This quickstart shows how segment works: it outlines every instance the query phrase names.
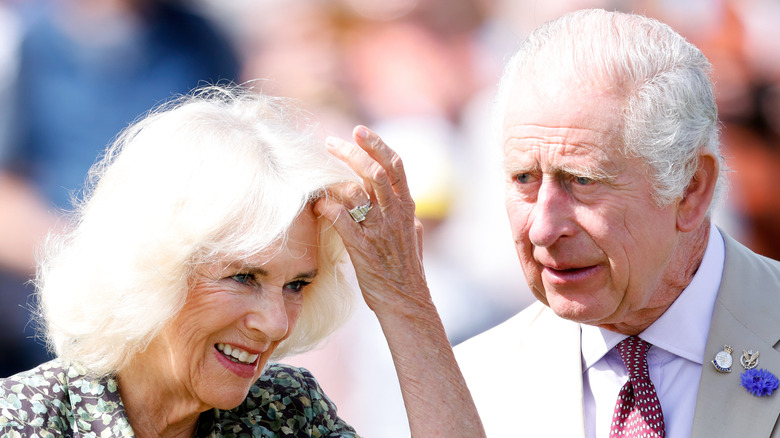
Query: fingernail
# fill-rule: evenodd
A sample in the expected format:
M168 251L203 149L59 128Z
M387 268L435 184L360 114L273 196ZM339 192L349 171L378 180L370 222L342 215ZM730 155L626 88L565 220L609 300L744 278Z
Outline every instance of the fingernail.
M326 138L325 142L327 147L332 148L336 148L338 143L338 139L335 137L330 136Z
M355 134L356 138L361 139L365 139L369 136L369 132L367 128L363 126L358 126L355 131Z

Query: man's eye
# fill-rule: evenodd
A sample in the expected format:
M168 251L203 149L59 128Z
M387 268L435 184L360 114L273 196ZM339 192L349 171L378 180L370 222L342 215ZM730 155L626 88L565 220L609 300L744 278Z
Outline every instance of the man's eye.
M522 174L518 174L515 178L518 183L524 184L530 182L532 176L528 173L520 173Z
M310 281L300 280L296 281L294 281L288 284L287 284L286 288L293 291L294 292L299 292L303 291L303 289L311 283Z
M595 182L593 179L585 177L577 177L576 176L575 181L578 185L589 185L594 183Z
M241 273L233 275L229 278L231 278L235 281L242 284L247 284L253 280L254 278L254 274L248 273Z

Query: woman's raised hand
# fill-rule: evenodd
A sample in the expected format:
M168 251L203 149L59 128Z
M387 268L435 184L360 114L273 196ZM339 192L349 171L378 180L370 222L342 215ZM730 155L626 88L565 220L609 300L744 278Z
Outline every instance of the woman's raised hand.
M330 152L349 165L357 175L363 179L363 187L353 184L347 184L331 189L331 196L322 198L316 206L318 212L333 222L344 242L355 269L360 288L369 307L376 312L385 309L400 310L432 305L425 281L422 258L422 226L414 215L415 205L409 190L401 158L381 140L379 136L364 126L357 126L353 133L355 144L331 136L327 142ZM359 211L354 210L370 204L370 209Z
M359 125L352 133L356 144L333 138L327 139L331 153L345 162L363 179L363 187L350 183L333 189L330 196L321 198L314 209L333 222L344 242L353 264L364 299L377 316L391 351L407 411L412 437L448 437L452 436L485 437L481 422L458 366L425 281L422 257L422 227L414 214L415 206L408 187L402 162L399 156L368 128Z

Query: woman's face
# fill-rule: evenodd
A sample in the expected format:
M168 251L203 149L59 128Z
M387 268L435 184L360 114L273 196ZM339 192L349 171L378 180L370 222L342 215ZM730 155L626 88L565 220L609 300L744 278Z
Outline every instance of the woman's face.
M180 312L155 341L147 352L157 354L152 360L160 361L162 375L170 375L173 390L202 405L224 409L236 407L245 399L252 384L257 380L269 358L280 342L289 336L300 314L305 287L316 277L318 266L318 224L310 207L293 223L284 246L241 260L231 260L199 267L194 274L187 301Z

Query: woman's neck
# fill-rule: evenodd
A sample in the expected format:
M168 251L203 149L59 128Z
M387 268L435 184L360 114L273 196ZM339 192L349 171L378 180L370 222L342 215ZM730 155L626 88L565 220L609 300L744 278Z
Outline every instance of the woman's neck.
M194 437L200 413L210 409L194 396L187 386L172 376L172 370L157 362L143 360L148 351L137 355L128 366L119 371L117 377L121 399L127 413L128 420L138 438L154 437Z

